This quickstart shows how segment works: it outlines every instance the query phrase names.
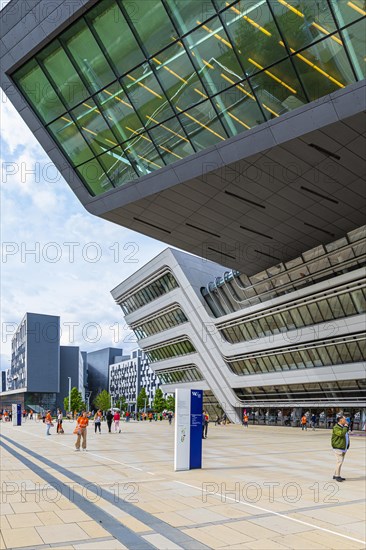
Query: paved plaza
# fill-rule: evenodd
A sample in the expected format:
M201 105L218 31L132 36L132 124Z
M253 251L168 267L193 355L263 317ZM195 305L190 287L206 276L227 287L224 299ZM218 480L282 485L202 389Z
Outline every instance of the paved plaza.
M1 506L1 548L47 548L89 550L138 549L186 550L222 549L360 549L365 547L365 437L354 435L342 471L346 482L338 483L332 479L334 463L329 430L303 431L299 429L263 426L209 426L208 440L203 441L203 469L186 472L173 472L174 427L165 422L145 422L122 424L122 434L107 434L106 423L102 425L102 435L94 434L94 426L88 427L88 452L74 452L73 423L64 422L65 434L46 437L44 424L28 420L22 427L14 427L6 423L1 424L2 501Z

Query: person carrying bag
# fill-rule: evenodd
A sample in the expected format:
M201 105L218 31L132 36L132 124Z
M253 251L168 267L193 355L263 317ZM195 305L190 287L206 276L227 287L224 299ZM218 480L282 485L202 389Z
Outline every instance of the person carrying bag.
M80 446L81 440L82 438L82 448L85 452L86 450L87 428L89 422L86 411L83 411L82 415L77 419L77 425L73 433L77 435L77 439L75 443L75 449L76 451L80 451Z

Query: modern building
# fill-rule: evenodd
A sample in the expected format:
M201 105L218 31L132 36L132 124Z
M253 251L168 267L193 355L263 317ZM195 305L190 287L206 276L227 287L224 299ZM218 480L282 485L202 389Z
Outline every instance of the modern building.
M88 386L90 403L92 403L94 398L103 390L108 390L109 386L109 369L110 365L116 363L123 355L123 350L119 348L106 348L97 350L87 353Z
M296 424L304 412L316 413L322 427L340 410L355 417L357 426L365 425L366 419L366 314L365 254L366 230L366 226L345 234L343 238L316 247L285 263L279 263L250 277L206 260L172 249L167 249L115 288L112 294L161 382L163 391L172 392L177 386L204 389L204 405L214 414L225 412L232 421L240 422L245 409L256 421L277 424Z
M137 398L142 388L146 388L147 400L146 404L148 408L152 404L155 394L156 389L161 385L155 371L150 368L149 363L145 354L141 349L136 349L131 352L130 356L120 358L121 360L110 366L109 373L109 392L112 396L114 401L123 396L125 398L130 410L132 411L136 410L137 404Z
M2 372L1 370L1 392L6 391L7 389L7 370L3 370Z
M259 0L255 2L215 0L137 0L131 3L120 0L31 1L11 0L1 12L1 86L85 208L91 213L252 276L278 262L286 262L323 243L337 240L364 223L364 193L363 188L365 142L365 9L364 0Z
M13 403L21 403L22 408L31 409L37 412L43 409L50 409L54 410L58 407L63 408L63 400L69 393L69 376L73 387L77 387L84 397L85 396L84 373L85 366L79 347L75 346L60 346L60 317L35 313L26 313L19 325L12 339L12 358L7 380L7 387L0 395L0 408L10 408Z

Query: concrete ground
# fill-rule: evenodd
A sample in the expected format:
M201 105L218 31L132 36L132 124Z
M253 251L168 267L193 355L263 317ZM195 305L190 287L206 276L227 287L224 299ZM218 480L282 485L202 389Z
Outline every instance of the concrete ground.
M344 462L342 474L347 480L340 484L332 479L335 461L330 446L330 430L303 431L298 428L255 426L209 426L208 439L203 442L203 469L184 472L173 472L173 448L174 428L165 421L122 424L122 434L108 434L104 422L101 435L95 434L93 426L88 428L88 452L74 452L73 423L64 422L65 434L45 436L45 424L28 421L20 427L1 423L1 464L2 468L1 523L1 548L48 548L88 550L139 549L186 550L223 549L365 549L365 437L351 436L351 447Z

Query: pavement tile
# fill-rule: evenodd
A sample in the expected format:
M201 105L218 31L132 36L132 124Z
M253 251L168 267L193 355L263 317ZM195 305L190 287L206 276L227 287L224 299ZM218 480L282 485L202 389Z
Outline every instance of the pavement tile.
M33 502L15 502L11 504L11 505L15 513L16 514L20 514L32 512L38 512L42 511L41 507L40 507L39 503Z
M4 529L11 529L11 526L6 516L4 515L2 516L0 516L0 526L1 530Z
M323 545L318 541L312 541L308 540L304 543L304 537L297 535L290 534L292 535L288 535L277 537L271 540L271 543L274 542L284 546L288 548L294 549L315 550L328 550L328 547Z
M23 513L19 514L8 515L8 521L11 528L15 529L25 527L33 527L37 526L42 525L42 522L36 513Z
M133 517L127 514L125 514L121 515L121 511L119 511L119 515L115 518L119 521L125 526L137 533L151 531L152 529L147 525Z
M184 550L182 546L179 546L167 538L160 534L155 533L156 534L147 535L145 535L141 538L143 538L148 542L153 545L160 550Z
M81 510L77 509L73 509L71 510L63 509L65 510L60 510L56 512L56 515L58 515L64 524L65 523L75 523L84 522L90 520L90 517Z
M73 545L73 549L78 550L128 550L127 547L115 539L110 539L112 540L104 541L90 542Z
M80 521L82 522L78 522L78 526L82 528L88 535L89 537L94 538L98 538L109 537L110 533L106 530L100 524L95 521Z
M345 550L364 549L366 546L342 537L335 537L330 533L322 531L316 530L307 532L301 534L305 544L309 541L318 543L323 545L327 548L332 548L332 550Z
M156 513L153 515L157 518L165 522L174 527L180 527L184 526L195 525L195 522L192 521L174 512L171 512L167 511L169 512Z
M40 526L35 528L45 544L51 544L53 543L83 540L89 539L89 536L76 524L67 524L66 528L64 524L60 525L52 525Z
M222 548L222 542L217 539L212 535L210 535L205 528L193 528L191 529L181 531L186 534L204 544L208 546L209 548L214 549Z
M227 518L223 515L212 512L208 509L201 507L201 508L182 510L178 514L192 521L197 524L218 521L225 521Z
M10 503L4 502L5 503L1 503L0 510L0 516L4 515L8 515L13 514L15 513Z
M268 539L258 539L258 540L243 544L241 549L258 550L288 550L289 547L278 543ZM307 550L306 545L300 550ZM296 549L291 549L294 550Z
M54 512L50 511L51 512L42 511L44 512L37 512L37 515L41 521L43 525L63 524L61 517Z
M42 545L43 541L39 534L34 527L23 527L25 528L9 529L4 529L2 532L3 539L7 548L13 548L30 546L35 545Z

